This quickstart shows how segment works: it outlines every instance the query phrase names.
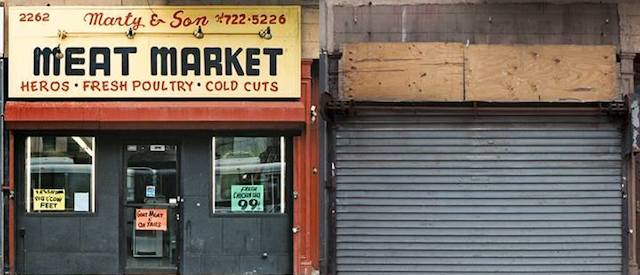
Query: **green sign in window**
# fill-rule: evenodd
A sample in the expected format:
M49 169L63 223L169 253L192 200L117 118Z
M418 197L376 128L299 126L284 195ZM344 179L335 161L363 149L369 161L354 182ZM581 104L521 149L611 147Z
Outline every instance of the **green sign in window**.
M231 208L232 212L249 212L256 211L263 212L263 201L264 189L263 185L231 185Z

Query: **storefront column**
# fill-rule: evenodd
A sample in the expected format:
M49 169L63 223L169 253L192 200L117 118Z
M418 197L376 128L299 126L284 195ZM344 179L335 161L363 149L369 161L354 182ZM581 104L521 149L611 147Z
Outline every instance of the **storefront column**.
M7 202L8 206L8 223L7 227L8 255L8 259L9 275L15 275L15 208L16 207L15 202L14 189L15 191L14 172L14 155L15 151L14 146L14 137L13 132L9 132L8 153L8 185L2 187L8 189L9 193Z
M629 167L627 175L627 187L626 191L627 195L627 228L626 232L627 256L627 269L629 275L638 275L638 261L637 257L638 247L636 232L637 226L637 213L636 209L637 193L637 183L638 179L637 172L639 146L638 129L640 123L639 116L638 96L635 92L634 77L634 65L635 53L620 53L621 93L627 97L630 106L629 121L627 128L628 133L631 137L630 142L630 148L627 165Z
M319 176L319 155L318 114L317 106L318 98L317 93L312 93L311 84L311 60L303 60L301 74L301 100L304 104L306 111L305 127L300 136L296 136L293 141L294 151L294 219L293 223L294 269L294 274L318 274L319 266Z

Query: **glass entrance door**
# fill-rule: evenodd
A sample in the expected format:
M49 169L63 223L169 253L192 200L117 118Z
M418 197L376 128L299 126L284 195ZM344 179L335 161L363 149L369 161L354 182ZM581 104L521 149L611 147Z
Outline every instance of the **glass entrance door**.
M126 174L124 178L123 188L124 214L124 233L126 244L126 272L140 274L148 273L159 274L177 274L178 257L178 223L180 212L179 204L180 200L178 175L177 156L178 146L167 144L127 144L125 150Z

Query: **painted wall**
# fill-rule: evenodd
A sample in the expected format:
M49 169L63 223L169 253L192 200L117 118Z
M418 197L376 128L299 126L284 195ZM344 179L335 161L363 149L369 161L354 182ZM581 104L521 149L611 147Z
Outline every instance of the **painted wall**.
M16 181L16 257L17 261L16 268L19 274L76 274L80 273L103 274L114 274L118 272L119 266L119 222L119 198L118 194L121 183L118 176L122 162L121 155L113 152L121 152L121 148L115 143L105 142L100 138L96 138L96 212L92 214L86 214L59 216L47 215L27 215L25 210L24 189L24 149L24 138L17 138L16 145L17 176Z
M211 205L211 155L203 152L211 150L211 135L190 135L190 142L185 142L182 147L181 181L184 198L183 207L184 219L182 226L183 237L182 274L274 274L291 273L293 265L291 256L292 250L291 215L268 214L262 215L212 214ZM289 181L286 190L291 190L291 181ZM286 208L290 213L292 209L290 203ZM291 179L292 173L288 171L287 178ZM290 196L286 200L292 202ZM291 153L291 147L286 150ZM291 154L287 158L291 160ZM264 258L263 253L268 254Z

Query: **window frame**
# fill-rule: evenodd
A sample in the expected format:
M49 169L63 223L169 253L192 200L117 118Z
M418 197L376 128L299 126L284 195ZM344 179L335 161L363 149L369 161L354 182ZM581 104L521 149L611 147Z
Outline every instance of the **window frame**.
M30 135L26 136L24 146L25 146L24 163L24 177L25 181L23 186L25 186L25 212L29 215L63 215L61 216L70 215L87 215L96 213L96 192L95 188L96 182L96 164L97 152L96 135L73 135L69 134L65 135L53 134L43 134L41 135ZM35 211L32 209L31 182L31 138L34 137L48 137L47 136L72 138L75 137L87 137L91 138L92 144L91 148L93 154L91 157L91 170L89 192L90 192L89 196L90 200L89 205L89 211L72 211L68 210L60 211Z
M257 212L259 213L245 212L239 213L229 212L216 212L216 184L217 186L216 178L216 135L211 138L211 161L212 177L210 186L211 188L211 213L214 215L252 215L256 216L263 215L278 215L287 213L286 200L286 183L287 179L286 162L287 159L286 154L286 137L282 135L272 136L247 136L235 135L230 137L248 137L246 138L254 137L258 138L262 137L273 138L279 138L280 142L280 208L280 212L273 213ZM218 137L228 137L230 136L217 136Z

